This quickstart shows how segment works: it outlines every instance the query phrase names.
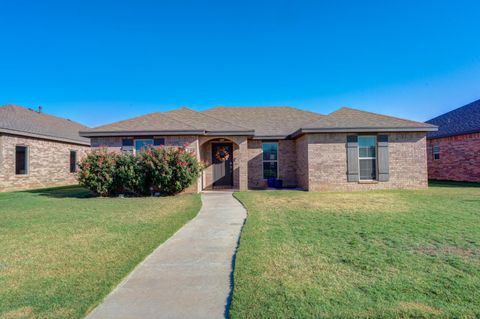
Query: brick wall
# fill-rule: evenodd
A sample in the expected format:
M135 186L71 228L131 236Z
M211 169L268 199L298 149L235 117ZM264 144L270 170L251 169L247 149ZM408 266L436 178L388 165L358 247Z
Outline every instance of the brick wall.
M286 187L293 187L297 186L296 144L295 140L278 140L278 164L279 178L283 180L283 185ZM248 187L254 189L261 189L267 187L267 182L263 177L263 161L262 140L248 140Z
M430 179L459 181L480 182L480 133L475 133L428 140L427 144L428 164L428 175ZM433 156L433 145L438 145L440 149L440 159L434 160Z
M296 173L297 177L298 187L308 191L309 168L308 170L308 139L306 134L296 139L296 155L297 157L296 161L297 171Z
M70 173L70 151L73 150L77 151L77 160L80 161L89 149L89 147L40 139L9 135L0 135L0 191L8 191L29 189L67 185L76 184L75 174ZM15 145L23 145L28 146L28 175L15 175Z
M316 191L329 190L361 190L395 188L423 188L428 187L427 170L426 138L424 133L389 133L389 164L390 176L389 181L372 183L352 182L347 181L346 134L307 134L306 137L308 141L308 190Z

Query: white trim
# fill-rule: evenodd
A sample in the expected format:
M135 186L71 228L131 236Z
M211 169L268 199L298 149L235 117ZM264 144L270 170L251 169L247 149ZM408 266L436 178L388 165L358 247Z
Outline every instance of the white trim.
M279 176L279 142L262 142L262 179L264 179L265 180L269 178L265 178L264 171L263 163L268 162L273 163L271 162L276 162L277 164L277 175L276 177L278 180ZM263 145L265 144L276 144L277 146L277 159L275 160L264 160L263 157Z
M358 174L359 182L372 181L378 181L378 153L377 155L378 149L378 144L377 146L378 140L378 136L376 135L359 135L358 134L357 139L358 165ZM374 142L375 150L375 157L360 157L360 143L359 139L362 137L371 137L375 138L375 144ZM375 179L362 179L361 176L361 169L360 160L375 160Z

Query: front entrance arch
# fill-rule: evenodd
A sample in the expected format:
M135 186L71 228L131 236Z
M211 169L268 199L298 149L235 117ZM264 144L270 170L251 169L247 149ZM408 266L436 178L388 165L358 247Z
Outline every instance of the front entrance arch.
M222 189L227 189L248 190L248 157L247 136L199 136L199 146L200 158L204 163L205 167L200 180L202 190ZM223 153L222 145L228 153L228 160ZM220 148L221 153L217 159L216 155Z
M213 142L212 145L212 155L213 177L213 188L232 188L234 184L233 181L233 143Z

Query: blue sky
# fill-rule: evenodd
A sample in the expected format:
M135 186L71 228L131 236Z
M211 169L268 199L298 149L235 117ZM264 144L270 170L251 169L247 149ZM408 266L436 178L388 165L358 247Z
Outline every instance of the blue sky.
M218 105L289 105L326 114L343 105L422 121L480 98L480 1L228 1L40 1L2 0L0 4L0 104L12 103L29 107L43 106L46 112L69 118L94 126L142 114L185 106L199 110Z

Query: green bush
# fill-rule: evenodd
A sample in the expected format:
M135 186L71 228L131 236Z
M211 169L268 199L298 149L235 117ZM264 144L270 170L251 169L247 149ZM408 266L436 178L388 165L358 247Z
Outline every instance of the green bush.
M101 196L110 196L118 194L147 195L157 192L163 195L173 195L182 191L195 181L201 172L202 166L193 153L189 152L184 148L166 147L155 148L151 147L139 152L136 156L130 153L117 154L104 149L91 151L79 165L78 179L80 184Z
M79 172L77 176L79 183L96 194L102 196L108 196L113 194L116 158L116 154L109 152L105 149L101 149L99 150L95 150L89 153L79 164Z
M129 153L123 153L115 156L115 169L113 179L114 179L113 188L113 192L116 194L132 194L136 195L140 194L141 186L141 173L137 158L133 154Z
M148 192L156 191L166 195L171 195L179 193L192 184L199 175L202 168L195 155L187 151L183 148L169 148L161 147L159 148L149 148L139 154L138 158L140 169L142 173L142 177L143 193L147 194Z

